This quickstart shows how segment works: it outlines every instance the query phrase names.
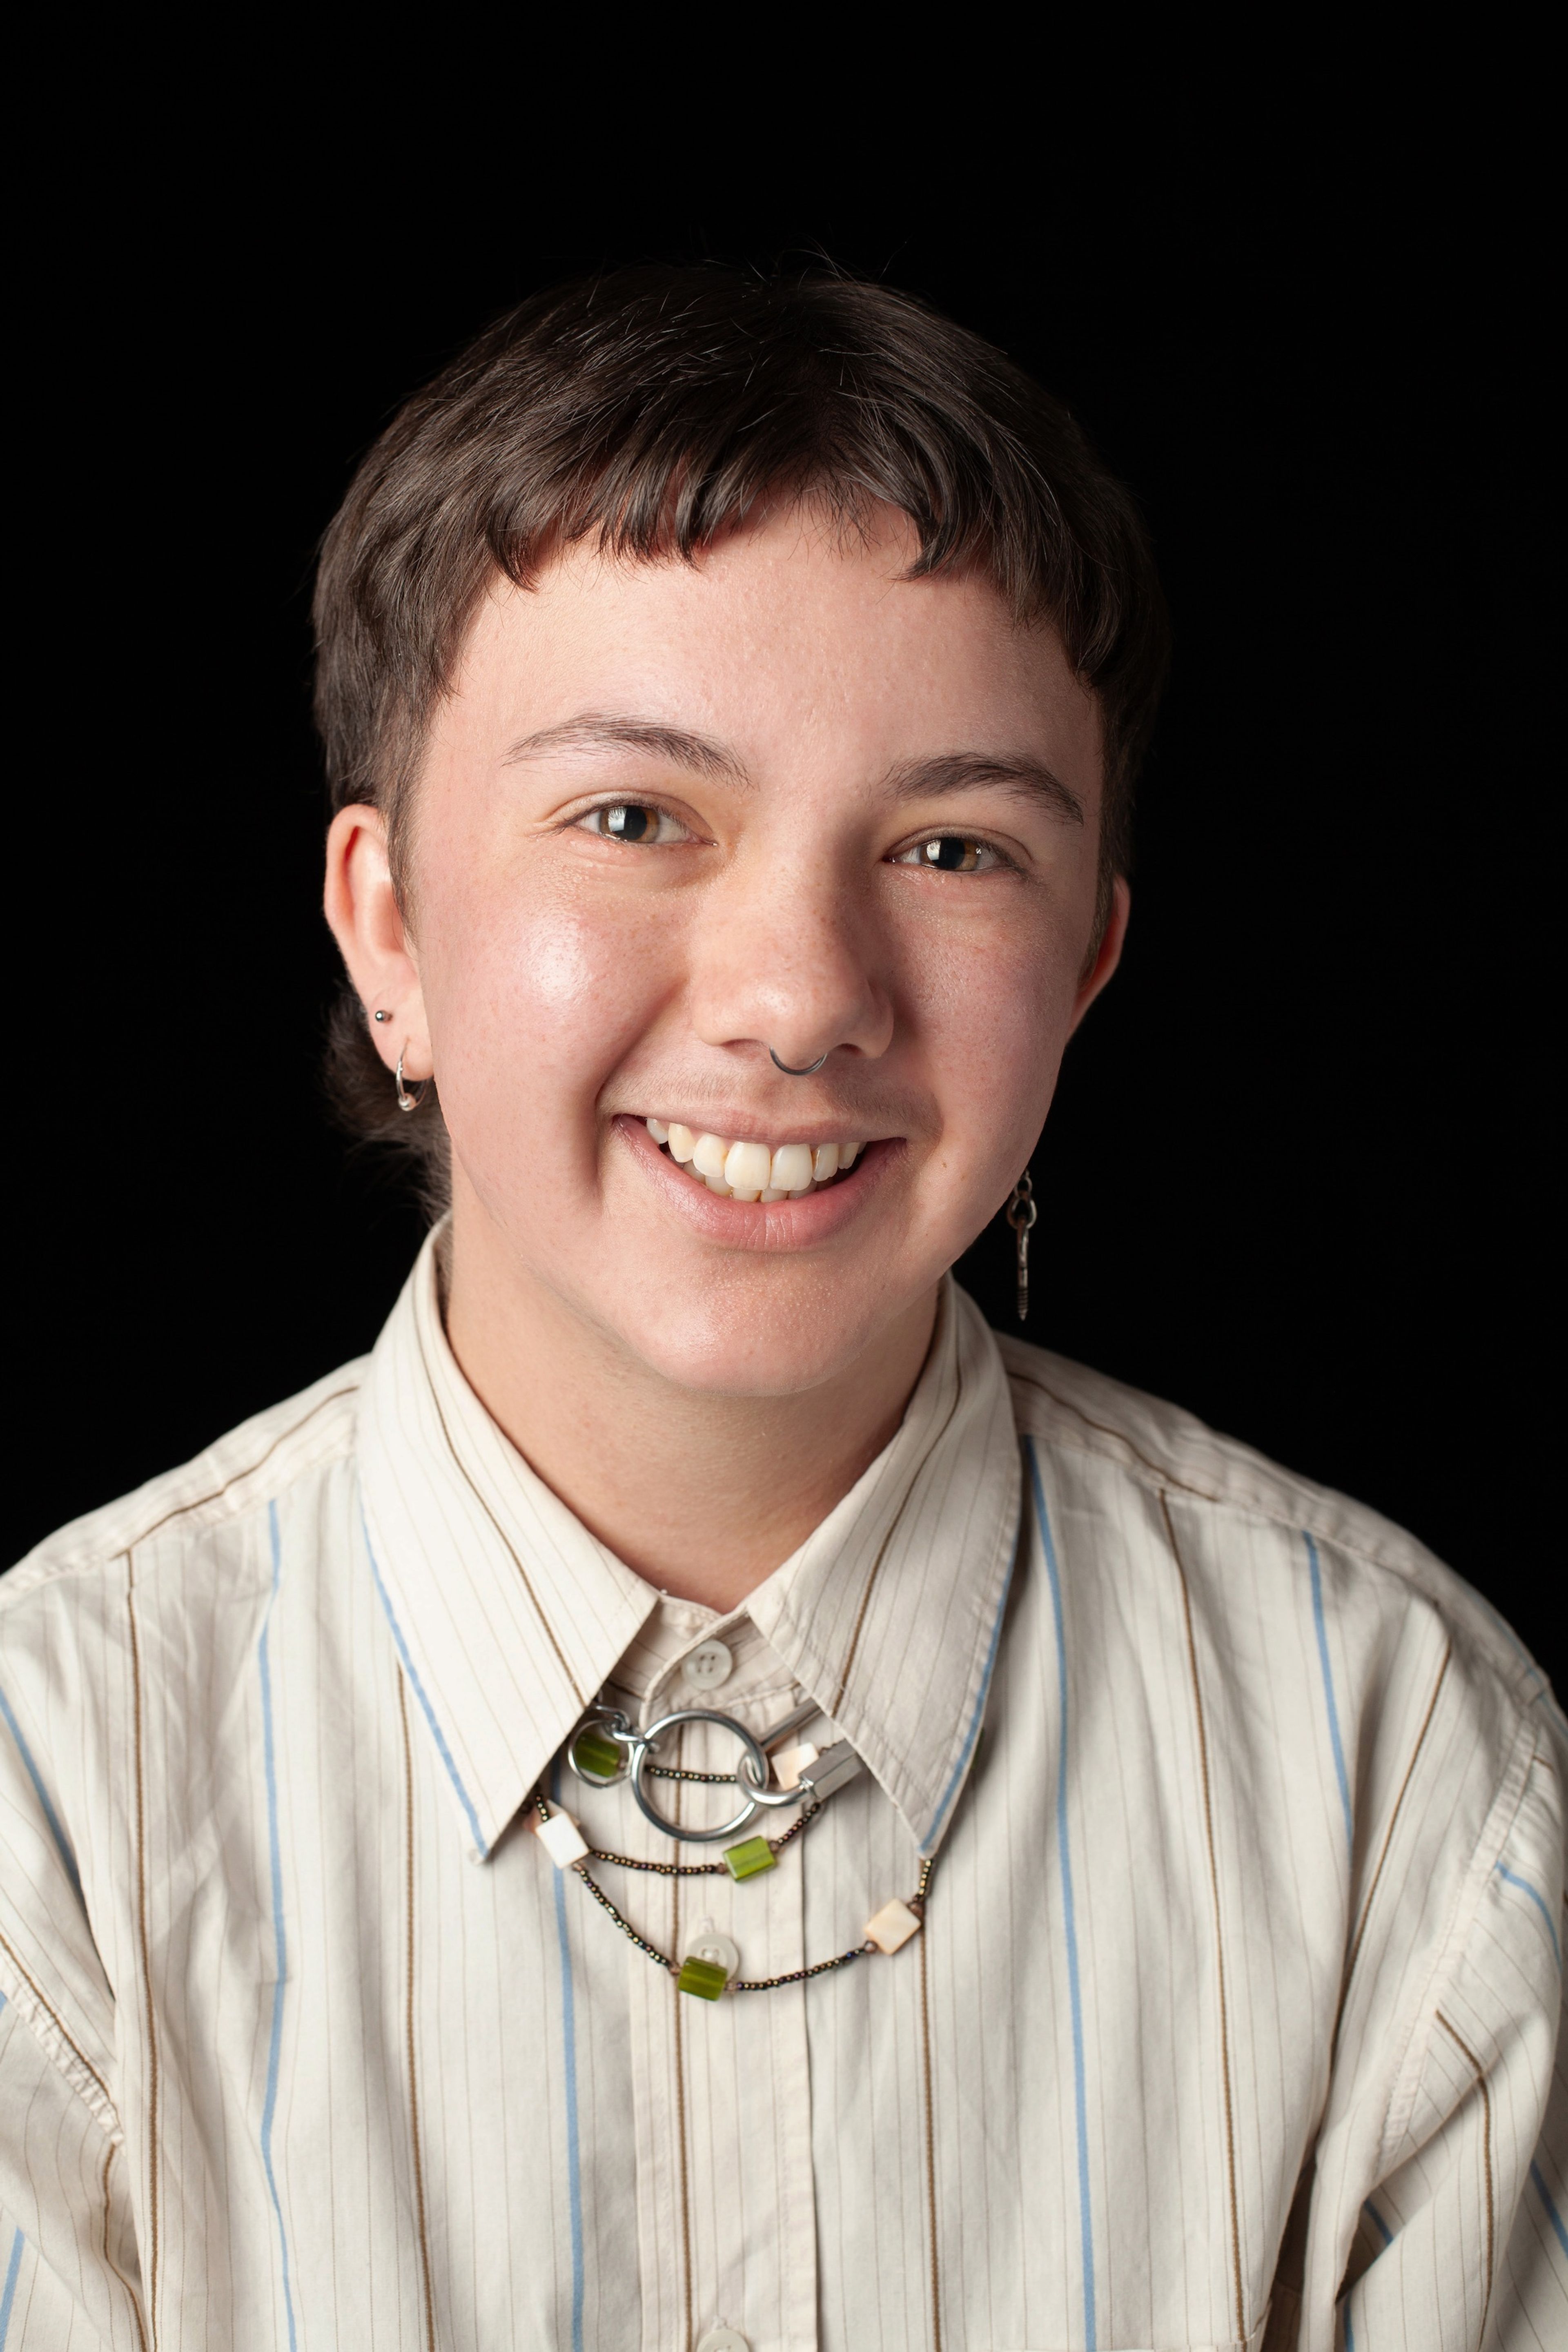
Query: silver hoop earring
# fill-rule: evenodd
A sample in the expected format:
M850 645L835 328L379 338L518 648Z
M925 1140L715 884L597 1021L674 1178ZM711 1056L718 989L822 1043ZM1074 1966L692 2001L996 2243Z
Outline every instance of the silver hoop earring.
M775 1052L769 1046L770 1057L777 1068L785 1075L799 1076L813 1074L824 1066L831 1049L826 1049L810 1065L795 1067L784 1064Z
M1026 1322L1028 1310L1028 1255L1029 1235L1039 1213L1033 1196L1031 1177L1026 1170L1014 1188L1005 1213L1007 1222L1014 1231L1016 1246L1016 1311L1020 1323Z
M395 1073L396 1099L398 1108L405 1113L412 1113L419 1108L427 1091L428 1081L416 1082L417 1091L410 1094L405 1086L404 1074L405 1047L399 1052Z

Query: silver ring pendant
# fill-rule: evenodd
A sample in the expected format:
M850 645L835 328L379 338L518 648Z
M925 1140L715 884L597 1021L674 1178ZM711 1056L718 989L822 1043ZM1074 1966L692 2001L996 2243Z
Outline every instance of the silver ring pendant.
M759 1809L784 1807L802 1803L806 1792L802 1787L774 1788L757 1784L747 1766L747 1759L743 1756L738 1760L735 1775L736 1783Z
M689 1709L672 1712L658 1719L630 1745L630 1782L634 1797L646 1820L667 1834L686 1843L716 1843L731 1837L754 1819L760 1808L754 1796L747 1796L741 1810L729 1821L713 1828L699 1829L670 1821L658 1811L643 1788L643 1775L651 1747L668 1731L687 1722L710 1722L731 1733L741 1745L743 1760L752 1767L742 1785L765 1790L769 1776L769 1762L755 1738L732 1717L713 1710Z
M814 1074L825 1065L831 1048L827 1049L810 1065L795 1067L784 1064L770 1045L770 1056L775 1066L784 1074L797 1076Z

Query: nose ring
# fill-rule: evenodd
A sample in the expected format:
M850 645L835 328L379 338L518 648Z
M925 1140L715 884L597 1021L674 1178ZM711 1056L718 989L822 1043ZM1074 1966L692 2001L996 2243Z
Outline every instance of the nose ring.
M824 1066L831 1049L826 1049L810 1065L795 1067L784 1064L770 1045L770 1057L777 1068L785 1075L799 1076L813 1074Z

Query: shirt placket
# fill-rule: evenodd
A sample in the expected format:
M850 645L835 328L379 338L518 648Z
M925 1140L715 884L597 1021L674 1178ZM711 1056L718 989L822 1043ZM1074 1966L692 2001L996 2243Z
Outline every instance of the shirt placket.
M817 2282L805 1988L797 1984L708 2000L678 1992L673 1979L628 1945L644 2352L690 2352L715 2328L735 2329L754 2352L805 2352L816 2338ZM739 1883L726 1874L687 1879L640 1878L650 1939L679 1958L705 1920L739 1949L739 1974L751 1979L785 1974L804 1965L803 1877L798 1852L790 1848L775 1867ZM678 1760L689 1770L732 1770L735 1743L716 1726L685 1726ZM686 1784L657 1781L658 1801L679 1819L712 1801ZM741 1715L754 1729L784 1710L756 1706L738 1688L700 1702ZM740 1834L778 1834L797 1817L791 1811L759 1818ZM721 1860L722 1847L679 1844L679 1861ZM662 1706L693 1703L678 1684Z

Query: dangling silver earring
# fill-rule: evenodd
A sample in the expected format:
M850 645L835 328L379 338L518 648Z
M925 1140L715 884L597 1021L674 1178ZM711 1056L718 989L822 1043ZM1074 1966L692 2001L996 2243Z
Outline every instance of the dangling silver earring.
M418 1108L424 1099L429 1081L416 1082L417 1092L410 1093L405 1085L404 1066L406 1046L399 1052L395 1073L396 1098L398 1109L405 1113L411 1113Z
M1015 1233L1016 1246L1016 1310L1020 1324L1026 1320L1028 1309L1028 1255L1029 1235L1037 1217L1037 1205L1033 1197L1031 1177L1026 1170L1014 1188L1005 1213L1007 1222Z

